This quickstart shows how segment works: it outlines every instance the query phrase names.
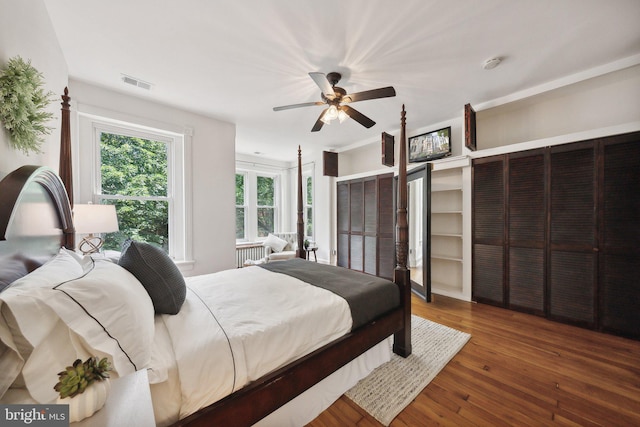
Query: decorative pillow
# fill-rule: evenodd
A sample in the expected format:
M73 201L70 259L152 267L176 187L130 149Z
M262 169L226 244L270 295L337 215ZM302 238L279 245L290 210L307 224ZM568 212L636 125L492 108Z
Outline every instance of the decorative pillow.
M151 298L156 313L163 314L177 314L185 300L186 294L186 286L183 276L175 264L164 251L147 243L137 242L130 239L123 244L122 252L118 264L131 272L142 284Z
M272 234L268 234L267 238L262 245L271 247L272 251L275 252L280 252L286 247L288 243L287 241L276 236Z

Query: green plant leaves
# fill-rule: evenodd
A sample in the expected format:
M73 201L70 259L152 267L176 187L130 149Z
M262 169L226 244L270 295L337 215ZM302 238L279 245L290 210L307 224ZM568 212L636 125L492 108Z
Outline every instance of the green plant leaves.
M12 147L20 150L26 154L32 152L37 153L41 152L40 146L44 139L44 135L48 135L52 128L45 125L54 115L46 110L48 104L53 101L53 92L43 90L44 81L42 74L31 65L30 61L25 62L19 55L10 59L7 64L0 72L0 119L10 136L9 142Z

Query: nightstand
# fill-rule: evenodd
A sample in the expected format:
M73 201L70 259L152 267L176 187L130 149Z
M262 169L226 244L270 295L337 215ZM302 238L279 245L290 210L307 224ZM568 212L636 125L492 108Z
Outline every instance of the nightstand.
M148 427L156 427L148 379L147 371L143 369L123 377L111 380L111 389L104 407L92 416L81 421L69 424L71 427L120 427L125 426Z

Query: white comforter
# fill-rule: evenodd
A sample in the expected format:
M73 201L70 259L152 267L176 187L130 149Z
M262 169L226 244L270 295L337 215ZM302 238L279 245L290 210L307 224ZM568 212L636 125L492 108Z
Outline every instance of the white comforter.
M178 315L163 315L156 319L156 340L150 376L153 383L166 383L168 387L152 386L157 422L161 424L175 419L178 414L167 413L177 410L176 395L180 391L179 419L184 417L222 398L252 381L312 351L350 331L352 323L349 307L345 300L329 291L307 284L295 278L265 270L259 267L249 267L187 278L188 296ZM174 405L172 409L162 402L170 402Z

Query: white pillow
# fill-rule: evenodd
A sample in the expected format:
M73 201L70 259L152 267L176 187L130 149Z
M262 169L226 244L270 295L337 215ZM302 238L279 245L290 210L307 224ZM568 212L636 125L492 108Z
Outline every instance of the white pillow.
M24 386L24 380L19 375L42 341L55 342L53 331L59 318L38 298L33 297L43 290L50 292L55 285L81 276L85 272L86 262L76 254L62 248L56 256L43 265L27 275L15 281L0 294L0 398L10 386ZM57 348L49 354L49 362L53 357L65 354L66 348L65 343L60 342Z
M143 286L130 272L118 265L106 260L95 260L93 269L83 277L63 283L55 287L54 292L43 301L79 336L90 349L102 352L111 356L114 370L121 376L147 367L151 356L151 349L154 333L154 308L151 299Z
M17 357L22 363L21 374L16 377L12 387L25 387L36 402L49 403L55 400L56 394L53 387L57 381L57 374L77 358L84 360L90 356L106 357L111 361L118 377L146 367L149 362L154 331L154 311L152 302L144 288L129 272L116 264L105 260L95 261L88 257L82 259L83 266L69 254L61 253L56 260L46 264L18 281L0 295L0 309L2 316L0 331L5 353L10 354L14 365ZM0 376L3 388L10 378L3 372ZM6 331L10 332L12 341L5 339ZM3 354L2 368L6 365ZM66 272L60 266L66 266Z
M267 238L262 245L271 247L272 251L275 252L280 252L287 246L288 242L272 234L268 234Z

